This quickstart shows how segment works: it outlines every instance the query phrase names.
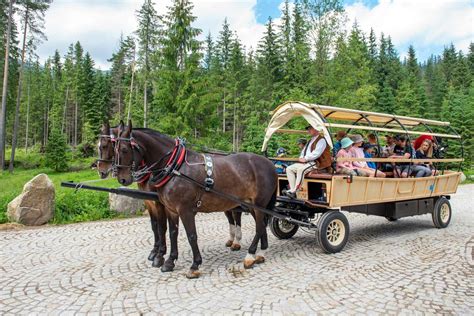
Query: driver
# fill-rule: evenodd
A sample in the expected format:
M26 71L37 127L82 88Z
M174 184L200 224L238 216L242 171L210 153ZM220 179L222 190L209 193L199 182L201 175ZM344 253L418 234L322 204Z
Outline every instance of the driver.
M310 125L306 127L306 129L311 138L303 148L297 163L292 164L291 166L287 167L286 172L290 189L282 193L292 198L296 198L296 192L300 185L303 175L314 169L318 169L319 172L330 172L331 164L331 156L330 149L323 135L323 128L319 127L315 128Z

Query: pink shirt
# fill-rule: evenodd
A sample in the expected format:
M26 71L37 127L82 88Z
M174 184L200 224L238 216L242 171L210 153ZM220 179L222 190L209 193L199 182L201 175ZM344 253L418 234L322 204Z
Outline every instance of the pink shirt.
M353 169L355 168L352 162L348 161L340 161L336 160L336 168L336 172L341 172L339 171L343 168ZM342 149L339 150L336 156L336 159L339 158L352 158L351 152L346 150L342 148Z
M361 147L357 147L353 146L352 148L351 146L350 153L352 158L365 158L363 150ZM368 168L367 162L365 161L355 161L353 162L354 168Z

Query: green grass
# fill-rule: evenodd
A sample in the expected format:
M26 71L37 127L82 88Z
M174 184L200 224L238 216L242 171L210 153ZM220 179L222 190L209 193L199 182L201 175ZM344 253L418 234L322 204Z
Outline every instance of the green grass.
M0 172L0 223L4 223L8 222L6 214L8 203L22 192L24 184L40 173L44 173L48 175L54 184L56 192L55 215L51 222L54 224L60 224L103 219L120 217L124 216L109 210L108 199L108 194L104 192L98 192L83 190L76 192L74 189L64 188L59 185L63 181L70 181L79 182L99 179L97 172L89 167L94 158L83 159L75 159L70 165L70 169L77 171L64 172L60 173L44 167L42 162L43 156L39 152L31 151L27 154L23 150L19 150L16 160L14 173L10 174L8 171ZM117 179L108 179L95 183L91 183L91 185L110 187L118 187ZM34 169L27 168L32 166Z

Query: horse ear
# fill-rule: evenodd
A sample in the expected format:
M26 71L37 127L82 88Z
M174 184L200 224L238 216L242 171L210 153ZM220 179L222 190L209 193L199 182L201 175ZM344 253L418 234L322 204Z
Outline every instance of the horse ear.
M105 135L109 134L110 129L110 125L108 120L105 120L102 126L102 134L107 134Z
M131 119L129 119L128 124L128 128L130 131L131 133L132 127L132 123Z
M118 133L121 134L121 133L124 129L124 124L123 120L120 120L120 122L118 126Z

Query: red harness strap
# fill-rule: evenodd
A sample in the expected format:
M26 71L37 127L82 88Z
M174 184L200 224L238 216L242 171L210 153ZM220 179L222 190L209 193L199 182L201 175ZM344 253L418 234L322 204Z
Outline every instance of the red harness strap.
M181 166L184 161L184 160L186 153L186 149L184 148L179 153L179 150L181 147L177 138L175 147L172 153L170 158L167 163L165 168L170 166L178 153L179 155L178 159L176 163L176 170L178 170ZM165 177L158 183L154 185L155 188L159 188L163 186L171 179L173 175L171 174Z
M149 172L139 181L137 181L138 184L142 184L146 182L150 177L151 176L151 172ZM144 167L145 166L145 162L146 161L142 160L141 165L141 167Z

